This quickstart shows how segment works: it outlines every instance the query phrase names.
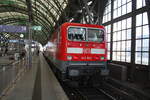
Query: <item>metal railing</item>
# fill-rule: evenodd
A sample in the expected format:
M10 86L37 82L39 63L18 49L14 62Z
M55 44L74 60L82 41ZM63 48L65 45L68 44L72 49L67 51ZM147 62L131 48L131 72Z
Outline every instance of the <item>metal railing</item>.
M14 85L17 79L24 73L25 69L26 60L24 58L20 60L6 65L7 64L3 65L1 63L0 68L0 98L3 96L5 96L5 94L8 90L10 88Z

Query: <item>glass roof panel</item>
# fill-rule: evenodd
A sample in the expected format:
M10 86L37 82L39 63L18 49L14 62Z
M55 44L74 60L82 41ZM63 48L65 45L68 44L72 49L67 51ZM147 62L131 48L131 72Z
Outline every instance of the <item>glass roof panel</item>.
M32 9L33 19L35 23L43 26L44 27L53 27L56 23L60 17L63 11L66 7L68 2L68 0L31 0L32 4ZM6 20L7 19L13 19L13 18L17 19L21 19L26 20L29 18L27 10L28 11L26 3L26 0L0 0L0 10L1 8L5 9L5 11L1 10L3 12L0 12L0 24L3 24ZM5 24L9 24L10 25L11 23L15 25L21 25L18 22L18 20L14 20L14 21L11 20L10 23L6 22ZM44 34L50 34L51 29L49 28L44 28L43 32L48 32ZM21 21L23 20L19 20Z

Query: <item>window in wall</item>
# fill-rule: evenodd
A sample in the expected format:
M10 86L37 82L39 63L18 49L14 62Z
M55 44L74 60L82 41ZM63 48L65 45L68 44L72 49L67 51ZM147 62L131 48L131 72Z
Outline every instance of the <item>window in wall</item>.
M105 27L107 35L107 51L108 49L107 56L108 60L110 60L110 48L111 36L111 25L109 25L105 26Z
M138 64L148 65L149 51L149 30L148 19L147 12L144 12L144 13L136 15L136 46L135 63Z
M146 5L145 0L137 0L136 3L136 8L138 9L144 7Z
M103 23L107 22L111 20L111 0L109 0L108 4L106 5L104 14L103 19Z
M128 13L132 11L132 0L114 0L113 14L113 18L116 18Z
M130 62L131 58L131 20L133 19L129 18L126 18L128 19L125 19L121 21L117 22L113 24L113 60L118 61L126 62Z

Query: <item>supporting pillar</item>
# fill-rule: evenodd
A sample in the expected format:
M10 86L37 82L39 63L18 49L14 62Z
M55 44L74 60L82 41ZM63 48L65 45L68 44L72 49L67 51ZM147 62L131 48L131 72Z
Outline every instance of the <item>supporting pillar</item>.
M148 59L149 62L148 63L149 67L148 65L149 77L148 75L149 79L150 82L150 0L144 0L146 1L146 5L148 10L147 11L148 17L149 29L149 59L148 57L149 61Z
M132 36L131 49L131 63L130 76L131 81L134 81L134 76L136 67L135 64L135 51L136 39L135 41L136 33L136 14L134 12L136 9L136 0L132 0L133 5L132 6L132 10L134 14L132 16L132 33L131 38Z
M28 60L28 66L31 67L32 65L32 57L31 50L32 36L31 27L33 19L32 11L32 7L31 0L26 0L26 1L28 12L29 19L27 25L27 31L29 35L29 42L28 43L29 47Z

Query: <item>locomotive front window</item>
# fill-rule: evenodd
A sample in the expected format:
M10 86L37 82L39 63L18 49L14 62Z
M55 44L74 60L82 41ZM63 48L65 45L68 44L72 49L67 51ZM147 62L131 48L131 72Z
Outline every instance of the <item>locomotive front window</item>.
M88 41L95 41L100 42L104 41L104 31L99 29L88 29Z
M86 37L85 39L86 35L85 37L86 32L86 28L72 27L71 26L68 30L68 38L69 40L78 41L85 41Z
M100 42L104 41L104 31L97 28L98 29L93 28L89 28L77 27L70 27L68 30L68 39L74 41L89 41Z

